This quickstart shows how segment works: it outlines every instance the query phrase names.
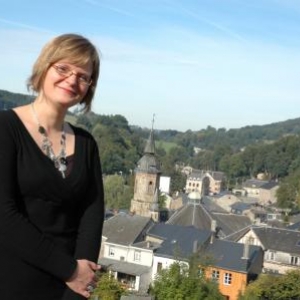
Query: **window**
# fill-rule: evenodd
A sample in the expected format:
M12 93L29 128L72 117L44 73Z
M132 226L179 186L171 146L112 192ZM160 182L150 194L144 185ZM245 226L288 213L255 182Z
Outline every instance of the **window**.
M141 261L141 251L135 251L134 254L134 261Z
M291 256L290 264L291 263L293 265L299 265L300 263L300 257L295 256Z
M276 257L276 253L271 251L271 253L270 251L268 256L270 261L271 260L274 261Z
M212 272L211 276L213 281L218 282L219 281L220 273L218 270L212 270Z
M109 247L109 256L110 256L114 257L115 255L115 247Z
M254 240L255 242L254 237L249 237L248 240L249 245L254 245Z
M224 284L227 285L231 285L232 281L232 274L230 273L225 273L224 276Z
M205 269L203 268L199 268L198 271L198 277L202 278L205 274Z
M162 264L163 263L159 262L157 264L157 272L160 272L162 269Z
M147 192L150 193L154 192L153 191L153 187L154 189L153 184L153 182L151 181L149 181L148 186Z

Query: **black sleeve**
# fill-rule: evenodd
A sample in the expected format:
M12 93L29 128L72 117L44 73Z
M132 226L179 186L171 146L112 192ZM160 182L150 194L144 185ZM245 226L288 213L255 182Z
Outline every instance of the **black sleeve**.
M85 204L84 210L80 221L75 252L75 259L87 259L94 262L97 262L101 243L102 231L104 216L104 195L102 175L101 167L98 149L96 142L93 140L91 151L91 166L92 172L90 188L84 202Z
M0 117L0 245L15 254L28 263L53 275L65 281L72 275L76 268L76 260L60 250L48 239L27 219L19 211L17 203L20 203L22 200L16 191L17 189L17 166L18 152L19 146L16 131L13 126L11 120L11 115L1 112Z
M91 184L89 191L84 202L85 203L79 227L76 247L75 252L75 259L87 259L94 262L97 262L98 257L101 244L103 222L104 220L104 195L102 175L101 167L98 150L96 143L93 143L91 154L92 159L91 164L93 170ZM63 300L84 300L85 298L69 289L67 289L64 294Z

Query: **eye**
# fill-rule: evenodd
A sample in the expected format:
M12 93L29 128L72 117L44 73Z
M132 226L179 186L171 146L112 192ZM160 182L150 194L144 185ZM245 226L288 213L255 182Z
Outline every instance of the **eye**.
M55 67L58 73L66 75L67 74L71 71L70 70L67 66L63 65L56 65Z
M79 80L84 83L89 83L90 82L90 78L86 75L83 74L79 76Z

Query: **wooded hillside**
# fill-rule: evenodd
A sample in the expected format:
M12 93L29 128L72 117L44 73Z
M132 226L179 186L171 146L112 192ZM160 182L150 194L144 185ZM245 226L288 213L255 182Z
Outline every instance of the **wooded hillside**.
M280 206L296 209L300 206L300 118L261 126L251 125L238 129L216 129L210 126L203 130L181 132L174 130L155 130L154 135L156 143L156 154L161 162L162 175L171 177L171 191L182 190L186 184L184 176L177 167L188 165L194 168L225 172L226 176L228 189L240 184L246 179L255 177L262 172L267 180L278 180L280 184L278 201ZM129 125L125 117L121 115L98 115L92 112L85 115L78 115L70 114L67 119L74 124L83 127L92 133L98 143L104 174L121 174L130 180L136 165L143 154L145 142L149 135L150 129ZM0 109L6 109L32 101L32 97L0 90Z

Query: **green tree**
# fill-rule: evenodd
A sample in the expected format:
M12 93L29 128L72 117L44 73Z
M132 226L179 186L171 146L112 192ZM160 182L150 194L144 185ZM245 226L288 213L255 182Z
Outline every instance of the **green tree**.
M125 184L125 179L123 176L119 175L115 174L117 175L108 175L104 177L104 188L106 207L110 209L123 209L121 208L128 209L130 206L130 202L133 196L133 189L131 185Z
M280 276L261 274L257 280L249 284L246 289L244 295L239 296L239 300L262 300L260 299L269 300L295 300L300 299L300 287L299 283L300 277L300 273L299 269L294 271L289 271L284 275Z
M92 130L92 124L90 120L87 115L83 114L81 114L77 117L76 124L77 126L82 127L87 130L90 131Z
M282 180L276 194L277 198L277 205L282 208L289 208L294 209L296 210L300 208L300 168L294 172L289 175Z
M122 287L119 282L107 273L102 273L99 277L99 279L97 283L97 285L91 297L91 300L95 299L108 300L119 300L121 296L121 295L126 294L125 290Z
M166 207L166 202L167 198L166 195L159 193L158 199L158 203L159 209L162 209Z
M178 262L174 262L168 269L164 269L159 272L156 277L150 289L150 293L155 296L155 300L185 300L187 299L192 300L196 300L200 299L205 300L220 300L224 298L219 292L216 284L206 279L202 276L198 276L193 272L191 272L186 264Z

